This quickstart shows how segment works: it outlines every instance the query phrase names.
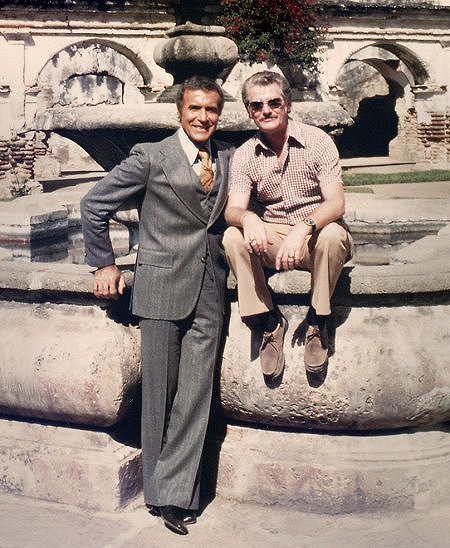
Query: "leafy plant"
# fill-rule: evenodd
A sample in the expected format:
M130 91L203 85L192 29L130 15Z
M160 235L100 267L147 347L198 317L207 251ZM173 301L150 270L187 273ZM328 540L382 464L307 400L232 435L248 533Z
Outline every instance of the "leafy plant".
M264 61L282 66L287 64L296 65L303 69L316 70L320 57L317 50L325 29L319 24L319 9L316 0L220 0L223 11L217 22L225 27L227 35L236 43L241 60L251 63Z

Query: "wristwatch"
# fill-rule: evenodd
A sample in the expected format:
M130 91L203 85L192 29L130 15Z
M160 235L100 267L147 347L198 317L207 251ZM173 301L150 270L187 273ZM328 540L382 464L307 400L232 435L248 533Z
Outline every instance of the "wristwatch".
M316 224L314 220L310 218L305 218L303 221L304 223L310 227L311 227L312 231L311 231L313 234L316 228Z

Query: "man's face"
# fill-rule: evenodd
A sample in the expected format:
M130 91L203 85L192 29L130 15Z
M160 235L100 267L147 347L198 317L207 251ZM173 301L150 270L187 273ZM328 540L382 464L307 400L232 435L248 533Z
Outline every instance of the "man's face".
M179 113L181 125L185 132L192 141L197 144L204 144L213 135L216 130L220 114L220 103L221 99L219 95L216 91L206 91L199 89L188 89L184 92L183 101Z
M288 114L291 109L291 105L287 103L283 96L281 88L278 84L274 83L266 86L254 86L249 89L247 95L248 102L247 109L250 117L254 122L259 130L267 134L280 132L285 130L288 124Z

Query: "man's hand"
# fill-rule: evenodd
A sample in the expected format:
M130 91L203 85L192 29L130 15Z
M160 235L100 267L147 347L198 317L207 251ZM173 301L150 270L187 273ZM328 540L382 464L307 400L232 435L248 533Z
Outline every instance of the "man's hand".
M310 227L303 223L299 223L293 227L290 233L286 237L280 246L276 257L275 266L277 270L292 270L300 265L305 252L306 239L311 233Z
M97 298L112 299L117 299L119 295L123 295L126 285L123 274L116 265L110 265L97 270L94 275L94 282L93 293Z
M262 220L254 212L246 211L241 218L241 222L246 248L250 254L254 253L259 256L267 252L268 242L266 229Z

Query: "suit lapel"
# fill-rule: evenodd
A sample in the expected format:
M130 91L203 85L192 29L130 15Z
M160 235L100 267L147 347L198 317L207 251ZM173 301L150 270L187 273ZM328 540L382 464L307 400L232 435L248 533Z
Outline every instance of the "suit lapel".
M206 223L204 213L197 197L191 186L192 176L192 169L188 162L185 154L181 147L178 136L174 135L165 141L166 146L160 150L161 166L166 176L168 182L178 197L195 216L204 223Z
M228 194L227 173L228 175L228 155L225 151L218 149L214 143L214 149L217 150L216 163L216 180L215 182L218 186L217 194L214 206L208 221L208 226L211 226L217 219L222 212L226 202Z

